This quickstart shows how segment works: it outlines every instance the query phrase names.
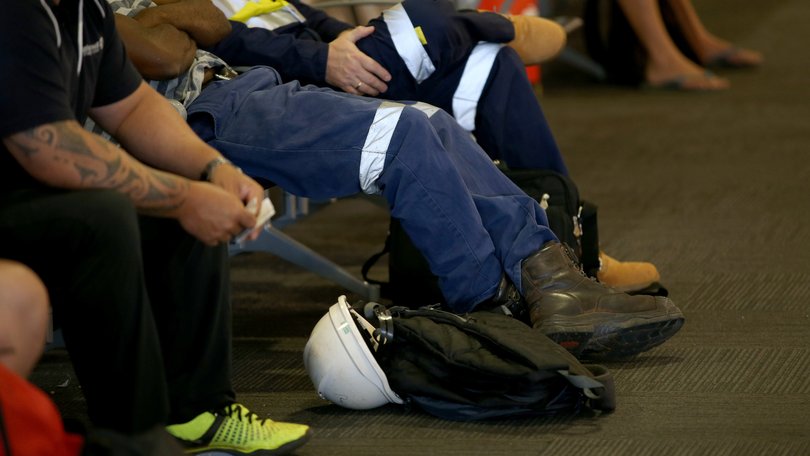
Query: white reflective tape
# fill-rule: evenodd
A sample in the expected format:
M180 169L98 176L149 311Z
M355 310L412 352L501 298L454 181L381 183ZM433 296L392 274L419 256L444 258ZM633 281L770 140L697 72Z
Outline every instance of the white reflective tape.
M461 127L468 131L473 131L475 127L475 120L477 109L477 105L488 77L491 71L496 55L504 44L480 42L473 50L467 61L460 81L453 96L452 108L454 117Z
M440 108L423 102L417 102L409 106L416 108L426 114L428 118L432 117Z
M290 9L284 8L259 16L251 18L246 21L246 26L253 28L262 28L270 30L274 30L290 24L304 22L300 19L301 15L293 5L288 5Z
M302 23L305 19L295 6L284 1L274 0L262 0L258 1L244 0L213 0L214 5L224 13L228 18L232 18L237 15L252 15L243 21L248 27L272 30L294 23Z
M372 123L369 129L361 154L359 173L360 186L366 194L378 194L380 190L376 183L384 168L386 155L395 129L405 105L386 101L381 103L376 112Z
M245 6L246 2L243 0L213 0L214 5L225 14L225 16L229 18L233 16L238 12Z
M383 18L387 25L393 42L398 53L405 63L411 74L419 84L426 79L435 71L435 67L430 59L414 29L414 27L402 4L398 4L393 7L383 11Z

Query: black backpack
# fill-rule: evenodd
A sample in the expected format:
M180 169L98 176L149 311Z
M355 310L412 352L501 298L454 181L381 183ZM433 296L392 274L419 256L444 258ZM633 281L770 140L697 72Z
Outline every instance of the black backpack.
M463 316L431 308L411 309L403 307L384 308L381 304L370 303L372 312L366 304L366 314L376 314L377 325L381 325L374 335L382 339L375 357L387 377L390 387L408 404L412 404L437 417L461 421L498 418L578 413L585 410L610 412L615 408L615 395L612 376L604 367L597 365L583 365L566 350L538 331L513 318L493 312L474 312Z
M503 172L528 195L537 200L544 208L552 231L574 251L586 273L594 278L599 268L599 245L596 206L580 199L579 191L571 179L554 171L542 170L513 170L501 167ZM418 307L444 302L436 276L431 273L427 262L404 231L397 219L391 217L388 236L382 250L369 258L362 267L362 276L367 282L381 285L381 297L391 300L395 305ZM388 257L389 274L388 281L374 279L370 277L371 268L387 253Z

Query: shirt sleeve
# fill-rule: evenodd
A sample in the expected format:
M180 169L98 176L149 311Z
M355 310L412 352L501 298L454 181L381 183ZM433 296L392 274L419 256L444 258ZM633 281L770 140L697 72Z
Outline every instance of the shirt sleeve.
M0 19L0 58L4 68L0 73L0 130L0 138L44 124L66 120L82 120L74 107L77 103L77 88L71 85L76 78L68 72L76 70L63 63L60 48L63 38L55 14L48 1L14 0L4 0L4 10ZM137 88L141 80L140 76L128 60L122 44L115 30L114 17L106 2L98 2L104 7L103 36L104 50L98 74L88 75L95 83L91 105L100 106L123 99Z
M231 21L232 30L229 35L214 46L205 49L221 58L232 66L244 66L267 65L277 70L285 81L298 80L304 83L324 85L328 50L328 43L314 40L296 38L293 34L280 33L262 28L251 28L240 22Z
M47 123L74 118L67 89L57 43L61 38L53 16L43 3L27 0L4 0L3 12L0 16L0 57L3 67L0 76L0 138Z
M133 93L138 87L142 79L127 56L124 46L115 28L114 15L107 2L103 1L102 3L106 9L104 28L104 38L105 48L96 86L96 90L92 105L93 107L102 106L116 102Z

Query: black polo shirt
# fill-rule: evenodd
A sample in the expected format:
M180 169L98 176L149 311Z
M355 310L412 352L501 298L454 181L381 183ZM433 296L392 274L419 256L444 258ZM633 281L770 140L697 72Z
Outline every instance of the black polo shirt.
M85 121L89 108L106 105L125 98L136 89L141 80L140 76L128 60L122 44L115 30L114 16L105 0L63 0L56 6L49 0L3 0L3 11L0 15L0 139L50 122L74 119L81 123ZM0 142L0 188L18 188L33 181Z

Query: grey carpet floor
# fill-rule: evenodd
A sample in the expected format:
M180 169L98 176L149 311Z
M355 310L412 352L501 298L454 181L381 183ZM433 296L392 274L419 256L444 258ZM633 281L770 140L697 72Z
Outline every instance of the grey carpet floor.
M810 204L810 61L806 47L810 40L810 2L799 0L756 2L706 0L695 3L711 30L742 45L764 51L768 62L759 70L726 72L734 87L724 93L698 94L638 90L595 84L561 63L546 67L542 103L582 195L598 204L603 249L621 259L654 261L672 297L688 317L684 328L671 341L634 359L609 365L617 379L618 409L610 415L468 423L447 422L393 405L365 412L343 410L318 399L302 366L302 350L312 326L344 290L336 285L264 253L233 257L235 356L235 384L239 398L261 414L311 424L314 438L297 455L554 455L561 454L671 455L810 454ZM358 275L362 262L381 247L387 226L387 212L368 200L348 199L329 205L285 231ZM81 416L82 399L62 352L48 352L34 378L70 416Z

